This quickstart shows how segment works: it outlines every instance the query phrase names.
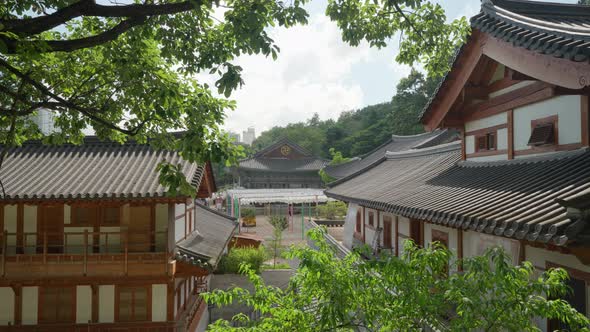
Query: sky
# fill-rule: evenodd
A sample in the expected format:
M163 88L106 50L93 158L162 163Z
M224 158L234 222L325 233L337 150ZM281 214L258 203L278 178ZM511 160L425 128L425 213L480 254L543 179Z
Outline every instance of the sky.
M370 48L366 43L356 47L349 46L342 41L340 32L335 23L330 21L324 14L327 3L325 0L314 0L306 7L310 16L308 25L285 29L281 28L270 30L271 35L281 49L277 61L259 55L238 57L236 63L243 67L244 86L229 97L237 101L237 110L229 112L223 129L240 133L248 127L254 126L257 134L276 125L284 126L285 124L308 120L314 113L318 113L322 120L337 119L341 112L391 100L399 80L409 74L410 66L397 64L394 60L398 50L398 41L393 41L384 49ZM471 17L479 12L480 0L455 1L457 0L440 1L451 19L463 16Z

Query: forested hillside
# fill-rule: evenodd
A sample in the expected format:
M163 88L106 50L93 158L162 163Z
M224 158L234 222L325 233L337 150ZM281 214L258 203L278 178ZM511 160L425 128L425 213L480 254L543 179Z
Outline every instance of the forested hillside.
M253 144L254 151L261 149L279 139L283 137L287 137L317 155L330 159L329 149L333 148L347 158L368 152L381 144L389 138L391 134L409 135L423 132L423 128L419 123L419 115L436 86L437 81L425 78L420 72L413 70L409 76L401 80L396 88L396 93L390 102L368 106L358 110L343 112L337 120L331 120L322 121L317 114L305 122L294 123L283 127L275 127L262 133Z

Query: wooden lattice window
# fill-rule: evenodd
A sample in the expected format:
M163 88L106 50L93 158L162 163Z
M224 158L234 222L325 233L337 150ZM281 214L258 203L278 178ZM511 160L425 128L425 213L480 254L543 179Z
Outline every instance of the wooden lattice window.
M87 226L91 226L95 225L98 215L98 206L79 206L75 205L71 207L71 225Z
M534 147L538 146L553 145L558 145L558 117L559 116L555 115L544 118L536 119L531 121L531 134L529 138L528 145Z
M144 321L148 320L148 301L152 299L148 299L148 287L118 287L118 321L124 322L127 321Z
M374 214L373 212L369 212L368 215L368 222L370 226L374 226Z
M107 206L102 209L102 216L101 225L104 226L119 226L120 224L120 209L119 207L111 206Z
M475 140L476 144L475 150L476 152L485 151L489 151L496 150L497 148L497 134L495 131L491 132L490 132L476 136Z
M39 309L40 315L39 319L40 323L73 323L75 320L75 287L41 287L40 290Z

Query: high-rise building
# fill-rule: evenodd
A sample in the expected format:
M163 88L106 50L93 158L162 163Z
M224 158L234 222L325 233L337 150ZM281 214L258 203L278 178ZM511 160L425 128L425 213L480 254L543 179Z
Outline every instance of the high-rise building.
M242 138L242 142L246 144L251 145L255 139L256 138L255 133L255 129L254 127L250 127L246 130L248 131L243 131Z
M228 131L228 134L231 140L232 139L235 143L239 143L240 141L240 134L235 132L230 131L229 133Z

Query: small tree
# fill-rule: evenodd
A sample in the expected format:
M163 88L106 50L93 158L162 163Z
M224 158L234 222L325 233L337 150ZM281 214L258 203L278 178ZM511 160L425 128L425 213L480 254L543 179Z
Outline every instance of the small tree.
M569 325L572 331L588 331L589 320L560 298L569 290L565 283L568 277L564 269L550 269L535 278L533 265L527 262L513 267L508 256L498 248L490 249L482 257L462 259L463 273L446 274L452 255L448 250L437 244L422 250L408 240L400 258L389 256L368 260L361 259L357 251L339 260L324 239L325 228L317 228L308 233L319 249L315 250L307 247L294 248L288 253L289 257L300 259L301 263L288 288L283 290L265 285L261 278L247 268L242 268L254 285L255 293L237 288L227 291L217 290L203 295L208 303L223 305L236 300L261 311L261 319L253 321L241 315L235 317L244 327L239 330L266 331L350 331L362 329L368 331L420 331L429 326L441 331L538 331L532 320L535 316L556 319ZM208 327L213 331L228 331L234 329L228 321L219 320ZM451 270L458 267L458 263L451 263Z
M270 223L273 227L273 237L272 241L273 253L273 267L276 267L276 261L279 251L282 246L281 241L282 243L282 234L284 230L288 228L288 222L286 218L287 217L275 215L270 217Z
M332 159L328 165L336 165L344 163L350 161L350 158L344 158L341 152L337 151L333 148L330 148L329 150L330 156L331 154ZM336 179L327 174L323 168L319 172L320 177L325 184L329 183L335 180L337 180Z
M330 220L335 220L337 217L341 217L347 214L347 204L341 201L330 201L325 204L318 206L319 213L319 217Z

